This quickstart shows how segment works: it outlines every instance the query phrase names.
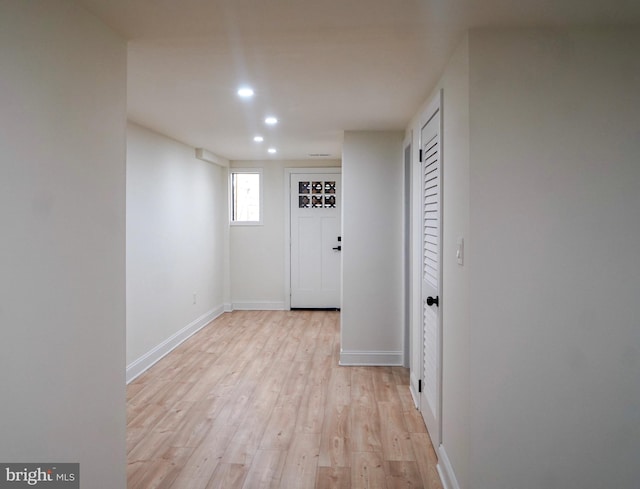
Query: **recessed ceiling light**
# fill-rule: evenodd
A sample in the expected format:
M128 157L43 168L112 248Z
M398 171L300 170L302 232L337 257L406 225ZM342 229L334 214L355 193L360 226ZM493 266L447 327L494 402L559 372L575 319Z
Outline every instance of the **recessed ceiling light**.
M271 125L277 124L278 123L278 119L276 117L270 116L265 118L265 123Z
M278 151L274 148L269 148L268 151L269 152L267 153L274 154Z
M252 139L256 142L263 142L264 140L265 139L261 136L256 136Z
M251 98L254 94L254 90L249 87L241 87L237 92L238 96L242 97L243 98Z

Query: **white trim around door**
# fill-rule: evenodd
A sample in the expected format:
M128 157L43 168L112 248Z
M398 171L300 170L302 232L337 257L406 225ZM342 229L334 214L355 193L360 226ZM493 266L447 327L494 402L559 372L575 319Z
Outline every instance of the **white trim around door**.
M443 93L440 89L420 116L418 142L419 156L415 166L414 180L419 182L419 195L415 195L413 200L414 216L419 216L417 222L418 226L412 234L414 250L413 256L420 260L412 265L414 277L420 277L419 281L414 279L413 284L420 287L420 294L414 294L412 308L417 308L420 321L413 321L413 326L412 339L419 339L419 347L420 362L412 362L411 377L415 377L413 369L418 367L418 406L422 414L435 449L438 450L442 440L442 341L443 335L442 312L442 249L443 209L442 204L443 188L443 161L442 142L443 138L442 115ZM412 394L416 394L412 387Z

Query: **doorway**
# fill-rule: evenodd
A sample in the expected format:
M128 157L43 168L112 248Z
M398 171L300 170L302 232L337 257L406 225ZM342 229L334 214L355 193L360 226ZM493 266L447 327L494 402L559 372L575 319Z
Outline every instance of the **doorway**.
M288 308L321 309L341 309L341 208L342 202L341 168L299 168L287 169L286 188L286 244L285 297L288 303Z
M442 92L439 92L423 113L420 119L419 148L419 169L414 173L419 181L420 194L416 198L417 206L416 213L420 218L420 224L414 235L415 242L419 247L419 267L415 269L419 276L420 297L419 312L419 331L421 359L419 367L419 407L434 446L439 447L441 440L442 365L442 266L442 176L442 115L441 108Z

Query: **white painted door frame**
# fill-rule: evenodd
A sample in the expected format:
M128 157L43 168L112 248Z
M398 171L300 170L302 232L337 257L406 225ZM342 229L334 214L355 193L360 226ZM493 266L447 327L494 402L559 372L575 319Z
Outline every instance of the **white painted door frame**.
M342 167L329 167L313 168L302 167L298 168L285 168L284 185L285 227L284 225L285 238L284 261L285 265L284 284L285 310L291 309L291 212L290 208L291 196L291 175L296 174L321 174L342 173Z
M424 329L423 316L424 300L422 296L423 278L423 212L422 191L423 183L422 164L418 156L413 165L414 180L412 188L417 194L412 197L413 207L413 213L412 222L415 227L412 231L412 256L415 260L412 266L413 273L412 282L412 340L419 340L419 345L412 345L411 351L420 355L419 362L412 358L411 365L411 391L418 408L424 413L426 408L423 393L419 393L413 381L419 381L424 392L425 386L425 380L423 374L424 364ZM443 190L442 186L443 182L442 165L443 160L442 147L443 134L442 99L442 89L434 97L419 118L419 129L418 141L415 146L417 154L423 145L422 130L435 113L439 113L439 123L438 134L440 149L440 224L438 267L438 292L440 303L439 307L432 306L437 316L438 337L436 346L437 352L435 360L436 370L436 387L435 418L430 421L430 434L434 446L437 451L442 439L442 339L443 335L442 312L442 250L443 208L442 204Z
M411 313L412 309L411 304L412 300L411 291L412 274L411 271L413 265L411 243L412 188L413 144L413 131L410 130L403 141L403 161L404 175L403 198L403 259L404 263L403 272L403 282L404 286L403 297L403 307L404 315L403 319L404 327L403 349L404 357L404 366L411 369Z

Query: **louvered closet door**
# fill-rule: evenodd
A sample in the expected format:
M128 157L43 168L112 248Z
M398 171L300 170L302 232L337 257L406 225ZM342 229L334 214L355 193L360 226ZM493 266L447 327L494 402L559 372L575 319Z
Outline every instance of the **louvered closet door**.
M438 109L422 128L421 135L422 223L422 322L423 358L422 387L420 407L433 443L436 449L440 442L440 378L441 352L440 343L441 339L439 306L441 235L441 185L440 112Z

